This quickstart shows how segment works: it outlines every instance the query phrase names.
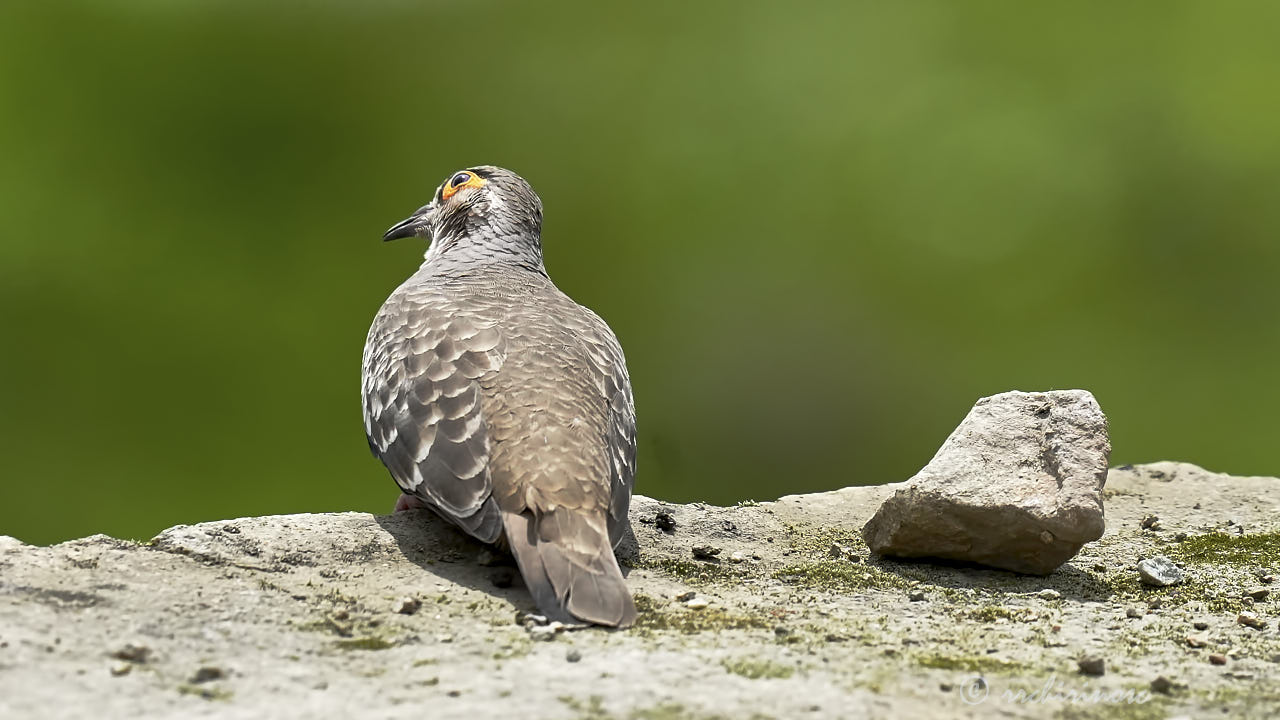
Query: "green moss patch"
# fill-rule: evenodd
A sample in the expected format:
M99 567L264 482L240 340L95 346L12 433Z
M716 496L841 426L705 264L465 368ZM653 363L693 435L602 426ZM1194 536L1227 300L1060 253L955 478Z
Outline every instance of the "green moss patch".
M1175 546L1168 548L1168 555L1173 559L1188 563L1209 564L1214 563L1257 566L1280 566L1280 532L1237 535L1218 532L1208 534L1190 537Z
M1010 622L1027 622L1036 616L1035 612L1027 608L1019 608L1013 609L998 605L988 605L976 609L965 611L962 615L968 619L984 623L994 623L1003 620Z
M969 655L950 655L939 653L925 653L914 656L915 663L921 667L977 673L1004 673L1025 672L1028 668L1023 664L1006 661L987 656Z
M855 554L864 555L869 553L867 546L857 530L851 528L787 524L786 528L789 543L792 549L812 558L827 557L833 545L848 549Z
M748 577L747 573L738 568L715 562L688 560L679 558L647 556L642 554L632 567L643 569L654 570L692 584L700 585L720 583L735 583Z
M868 562L859 562L861 558L870 556L865 543L857 531L850 528L801 525L786 526L790 548L807 558L804 562L792 563L772 574L775 579L805 588L847 593L871 589L890 590L905 590L915 586L910 580ZM838 549L841 557L833 557L833 547Z
M874 566L845 560L823 560L789 565L774 573L775 578L787 583L811 589L819 589L837 592L856 592L869 589L892 590L905 590L913 584L893 573L886 572Z
M634 629L641 632L650 631L672 631L691 634L711 631L770 628L773 624L767 616L756 614L738 614L714 607L710 607L694 610L672 605L646 595L640 594L634 596L638 614Z
M183 684L178 687L178 692L184 695L189 695L196 696L209 701L229 701L233 695L231 691L208 685L187 684Z
M394 647L394 643L378 637L370 636L366 637L344 639L335 641L335 646L341 649L348 650L383 650Z
M734 660L723 660L722 664L728 672L750 679L783 679L791 677L795 671L795 667L772 662L767 660L742 658Z

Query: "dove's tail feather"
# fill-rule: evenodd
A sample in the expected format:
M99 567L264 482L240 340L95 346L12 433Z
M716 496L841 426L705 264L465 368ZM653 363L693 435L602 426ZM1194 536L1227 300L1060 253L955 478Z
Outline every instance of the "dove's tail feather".
M528 509L518 514L502 512L507 540L525 581L540 611L550 619L565 622L579 621L618 627L628 627L636 621L636 608L612 549L604 517L592 518L566 508L559 508L536 516Z

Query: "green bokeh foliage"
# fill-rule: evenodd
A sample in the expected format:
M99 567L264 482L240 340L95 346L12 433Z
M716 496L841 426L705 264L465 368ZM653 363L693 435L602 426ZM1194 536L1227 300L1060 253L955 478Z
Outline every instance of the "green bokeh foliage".
M425 201L439 181L458 166L494 162L521 171L544 197L547 266L562 288L606 317L623 341L633 373L641 432L639 491L667 499L723 502L905 479L921 466L978 397L1009 389L1090 388L1111 417L1115 463L1180 458L1232 473L1279 474L1280 178L1279 4L1187 1L1117 3L917 2L746 3L284 2L9 2L0 10L0 533L45 543L96 532L143 538L174 523L265 513L389 509L396 491L363 440L358 403L359 356L368 323L381 301L420 261L420 243L380 244L380 231Z

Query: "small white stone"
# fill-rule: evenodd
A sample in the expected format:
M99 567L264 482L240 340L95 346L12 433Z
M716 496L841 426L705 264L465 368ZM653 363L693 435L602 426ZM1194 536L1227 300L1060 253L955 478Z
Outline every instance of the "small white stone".
M704 598L696 597L685 602L685 606L694 610L700 610L709 606L709 601Z

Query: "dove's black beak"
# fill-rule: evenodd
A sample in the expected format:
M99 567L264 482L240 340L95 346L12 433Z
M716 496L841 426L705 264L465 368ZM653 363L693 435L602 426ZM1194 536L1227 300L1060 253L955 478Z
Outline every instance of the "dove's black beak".
M412 215L389 228L384 234L383 241L389 241L411 237L419 236L429 223L430 214L434 209L430 204L421 208Z

